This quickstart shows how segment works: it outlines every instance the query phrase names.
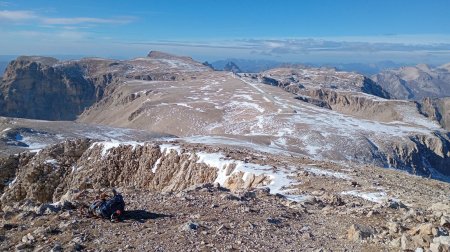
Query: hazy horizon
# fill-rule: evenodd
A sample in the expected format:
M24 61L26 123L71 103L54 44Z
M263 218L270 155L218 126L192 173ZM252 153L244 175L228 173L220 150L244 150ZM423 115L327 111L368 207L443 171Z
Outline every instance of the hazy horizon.
M421 1L366 1L362 2L348 1L289 1L277 2L265 0L255 3L251 1L169 1L136 1L132 3L119 1L70 1L56 2L48 0L28 1L19 0L14 1L0 1L0 55L71 55L109 57L122 59L144 56L152 49L180 55L186 55L201 61L212 61L230 58L249 59L261 59L285 62L326 64L339 63L374 63L384 61L411 64L424 63L438 65L450 62L450 17L447 12L450 7L450 2L441 0L425 3Z

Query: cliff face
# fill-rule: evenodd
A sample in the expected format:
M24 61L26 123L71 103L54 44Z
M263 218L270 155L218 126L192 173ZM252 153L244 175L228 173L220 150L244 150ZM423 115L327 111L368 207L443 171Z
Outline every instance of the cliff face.
M56 59L46 58L34 58L20 57L16 60L11 62L6 71L0 86L1 92L0 98L1 102L0 114L11 117L16 117L53 120L72 120L86 108L90 106L98 100L102 98L104 92L104 88L110 80L90 79L85 77L85 68L79 64L73 64L62 67L53 65L58 61Z
M450 71L444 66L446 65L436 68L432 68L426 65L422 64L415 66L403 67L398 69L386 70L373 76L372 79L385 89L393 98L400 99L404 99L419 100L428 97L438 98L445 97L450 95Z
M425 98L417 103L421 113L425 115L431 119L439 122L444 129L450 131L450 98L445 98L434 99L430 98Z
M179 57L158 52L151 52L148 57L135 59L127 61L120 61L96 58L85 58L80 60L66 61L59 61L55 58L27 56L19 57L10 63L0 84L0 115L11 117L52 120L74 120L86 109L113 91L116 85L127 80L171 81L195 78L193 73L212 70L187 57Z
M1 200L2 206L11 205L26 199L41 203L58 201L68 190L76 190L93 189L109 187L133 187L139 189L167 192L177 192L197 184L210 183L219 180L224 186L234 190L245 188L252 188L268 184L270 178L262 174L255 174L236 170L236 161L222 161L222 166L200 160L202 155L217 156L201 149L189 148L182 148L174 145L150 143L134 144L119 144L100 142L94 142L88 139L69 140L49 147L36 154L25 153L0 160L0 179L7 182L8 187L0 187ZM220 181L219 173L222 178L230 177ZM258 165L249 165L253 167Z
M360 92L384 98L390 98L389 94L379 85L370 79L362 75L350 72L337 71L331 68L314 68L300 67L298 68L277 68L260 73L257 77L261 82L275 86L279 86L291 92L300 93L305 90L308 91L322 89L329 89L337 91Z

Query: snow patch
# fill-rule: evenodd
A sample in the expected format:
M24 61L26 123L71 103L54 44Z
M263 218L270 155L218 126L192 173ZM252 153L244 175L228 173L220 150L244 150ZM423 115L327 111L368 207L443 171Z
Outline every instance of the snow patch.
M58 166L58 161L54 159L47 159L49 160L45 160L44 163L45 164L49 164L54 166Z
M305 167L304 170L316 175L323 175L328 177L332 177L340 179L349 180L352 178L346 174L338 172L333 171L329 171L318 168L312 167Z
M369 201L377 203L381 203L387 200L387 196L386 192L382 191L378 192L365 192L359 191L353 190L355 191L347 191L340 193L343 195L349 195L362 198Z
M17 179L17 177L15 177L12 181L8 183L8 187L11 188L12 188L12 186L16 183Z
M102 157L104 157L112 148L116 148L122 145L125 146L132 146L133 148L133 149L138 145L142 145L143 143L136 142L134 141L124 142L113 140L111 141L96 142L91 145L89 149L90 149L96 146L101 146L102 150Z
M161 162L162 157L161 157L155 162L154 166L153 166L151 171L153 172L151 173L156 173L157 168L158 166Z
M185 103L175 103L175 105L184 107L189 108L193 108L193 107Z
M169 144L162 144L159 146L160 148L161 153L166 154L164 153L169 152L169 154L171 150L175 150L178 154L179 155L181 155L181 147L177 145Z
M256 176L263 175L267 176L270 180L270 182L267 186L272 194L282 194L288 199L294 201L301 201L304 197L301 195L296 195L288 194L290 186L294 185L295 181L289 177L290 171L274 170L272 166L248 163L238 160L228 159L221 153L207 153L201 152L196 154L198 157L198 163L203 163L218 169L218 175L215 181L222 185L224 184L226 180L234 174L240 172L244 173L242 178L244 181L252 174ZM229 174L227 174L227 168L231 165L235 165L234 170Z

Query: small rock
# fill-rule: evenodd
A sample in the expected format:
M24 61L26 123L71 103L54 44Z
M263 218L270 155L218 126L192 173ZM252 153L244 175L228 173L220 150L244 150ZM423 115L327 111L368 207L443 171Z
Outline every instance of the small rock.
M397 222L389 222L387 225L388 228L390 233L393 234L397 233L399 232L401 227L400 226Z
M313 237L311 233L307 232L305 233L303 233L302 238L307 239L311 239Z
M36 214L42 215L46 214L44 215L54 214L60 212L62 209L60 205L58 204L52 204L46 203L39 206L36 211Z
M420 234L412 237L412 239L415 245L422 247L429 247L431 241L431 237L427 235L420 235Z
M190 221L185 224L181 226L181 230L186 231L194 231L198 230L199 226L199 224L195 222Z
M397 238L392 240L389 244L391 247L398 248L401 246L401 238L399 237Z
M63 250L62 246L60 245L62 244L56 243L50 251L53 252L62 252Z
M440 225L447 228L450 228L450 216L442 216L440 220Z
M416 228L411 229L408 233L411 235L418 235L416 234L425 235L432 235L433 224L431 223L426 223L415 227Z
M23 243L30 244L34 242L35 240L34 236L30 233L26 234L28 235L23 236L21 240Z
M241 200L241 198L236 196L232 194L225 194L221 196L221 199L226 200Z
M20 243L15 246L16 251L19 250L23 250L29 247L29 245L25 243Z
M273 218L268 218L267 221L268 223L276 225L281 224L281 220Z
M380 213L376 210L372 210L368 212L366 216L367 217L373 217L371 216L376 215Z
M440 243L431 243L429 248L431 252L448 252L450 250L449 246L444 245Z
M405 209L408 207L402 203L402 202L390 199L386 202L386 206L393 209Z
M433 243L438 243L448 246L450 246L450 236L438 236L440 237L436 237L433 239Z
M300 231L301 232L307 232L311 230L310 226L305 226L301 228Z
M303 199L302 204L305 205L312 205L316 203L317 203L317 201L316 197L312 196L305 196Z
M347 238L350 240L355 241L359 241L364 240L372 236L374 232L374 231L372 228L365 226L357 224L352 224L347 231Z
M6 223L4 224L3 225L3 229L6 230L10 230L17 227L17 225Z
M440 202L432 204L430 208L428 209L434 212L446 213L450 214L450 204L449 202L443 203L444 202Z
M72 241L69 245L69 246L71 249L71 251L82 251L84 248L84 246L79 243L73 242ZM132 247L129 245L127 245L125 248L128 246Z
M350 184L352 187L360 187L361 186L358 182L354 181L351 181Z
M216 231L216 233L218 233L222 231L226 231L229 229L224 225L222 225L218 227Z
M416 247L413 241L409 235L405 234L403 234L401 238L401 249L404 250L408 250L406 251L413 250L411 251L415 250Z

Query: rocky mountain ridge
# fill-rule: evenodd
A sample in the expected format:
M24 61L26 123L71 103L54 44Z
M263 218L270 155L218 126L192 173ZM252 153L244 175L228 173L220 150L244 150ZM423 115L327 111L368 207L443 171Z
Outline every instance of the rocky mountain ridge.
M198 135L207 136L208 141L221 141L225 137L241 143L247 141L261 148L269 148L273 151L288 151L319 159L365 163L405 170L420 175L441 178L448 176L449 144L449 134L437 123L446 121L440 112L432 109L443 106L425 106L412 102L386 99L390 96L377 84L362 75L325 68L294 66L274 69L258 74L235 74L215 71L187 57L180 57L159 52L150 52L148 57L125 61L117 61L93 58L76 61L60 62L47 58L33 58L42 68L69 69L75 66L84 77L104 88L103 97L81 113L78 122L136 129L195 139ZM21 73L19 69L11 73Z
M27 106L17 95L22 88L31 94L44 84L71 98L71 103L86 101L78 97L86 87L98 88L94 101L82 111L66 111L78 116L77 121L61 122L0 117L0 246L0 250L50 251L73 250L105 250L210 251L246 250L251 251L329 251L448 251L450 247L450 188L448 183L450 176L450 134L446 129L448 113L446 99L426 99L422 101L390 100L390 95L380 85L361 75L329 68L315 68L300 66L283 67L255 74L215 71L189 58L151 51L146 57L123 61L94 58L63 62L41 57L19 57L2 83L2 100L14 112L17 106ZM113 187L122 193L127 204L122 223L114 223L86 216L86 208L102 193L109 193ZM29 111L43 111L44 103Z
M391 94L392 98L401 99L405 99L420 100L427 97L436 98L440 98L450 96L450 72L446 65L439 67L433 68L425 64L420 64L416 66L403 67L396 69L386 70L371 77L376 82L388 92Z
M446 195L450 192L449 184L371 166L343 165L294 156L270 154L235 148L176 142L117 143L105 141L99 142L88 139L74 139L50 146L35 154L23 153L0 159L0 177L9 184L1 189L1 215L0 246L1 250L65 249L106 249L121 248L129 250L140 250L155 246L164 250L199 249L302 249L308 251L336 249L367 251L389 251L425 249L444 251L448 246L450 203ZM95 199L96 192L104 192L114 186L124 195L127 205L123 223L112 223L86 217L81 209ZM120 235L121 231L140 235Z
M6 116L36 119L57 120L73 120L86 109L107 96L109 91L114 89L115 84L120 83L127 79L139 79L161 81L179 79L180 72L186 72L209 71L209 69L187 57L180 57L158 52L150 52L147 58L139 58L127 61L120 61L96 58L85 58L80 60L62 61L49 57L23 56L19 57L8 65L0 85L0 99L1 115Z

